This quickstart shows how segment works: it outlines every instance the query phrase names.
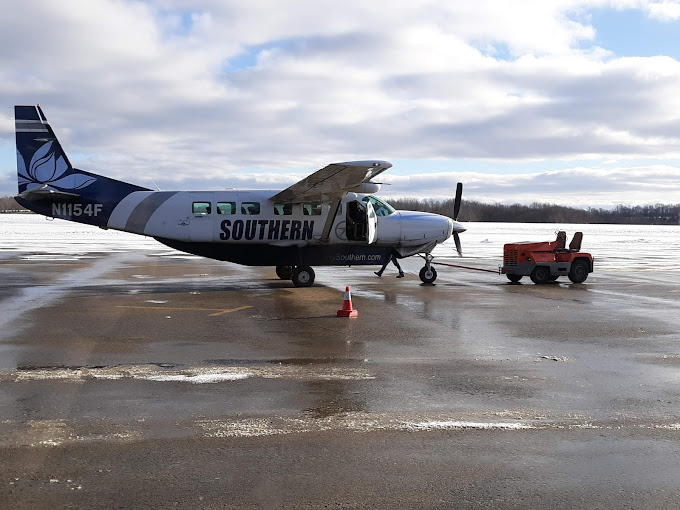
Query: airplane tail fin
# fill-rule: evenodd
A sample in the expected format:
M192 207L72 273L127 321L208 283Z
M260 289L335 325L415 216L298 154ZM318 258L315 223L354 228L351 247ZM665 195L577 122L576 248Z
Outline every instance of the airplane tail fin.
M35 212L48 216L59 217L79 222L105 226L112 210L124 197L135 191L149 191L148 189L74 168L56 137L42 110L39 106L15 106L15 117L17 160L18 194L15 198L20 204Z

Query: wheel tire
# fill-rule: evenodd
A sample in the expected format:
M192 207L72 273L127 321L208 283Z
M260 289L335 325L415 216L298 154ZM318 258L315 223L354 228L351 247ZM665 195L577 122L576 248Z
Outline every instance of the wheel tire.
M292 277L293 271L293 267L291 266L286 266L278 265L280 266L276 266L276 273L279 278L283 280L290 280Z
M430 284L436 280L437 276L437 272L434 268L430 266L430 268L424 267L420 270L419 275L420 278L423 283Z
M589 273L589 264L585 260L581 259L576 259L572 264L568 276L569 280L574 283L580 283L584 282L587 278Z
M513 283L517 283L522 279L522 275L512 274L506 274L507 279L511 282Z
M552 282L557 281L559 277L559 275L554 275L556 276L550 276L549 281Z
M314 282L315 277L315 273L311 267L305 266L301 266L299 267L295 267L292 272L292 281L296 287L310 287Z
M533 283L538 284L544 284L550 281L550 271L548 267L542 266L537 266L531 273L530 277Z

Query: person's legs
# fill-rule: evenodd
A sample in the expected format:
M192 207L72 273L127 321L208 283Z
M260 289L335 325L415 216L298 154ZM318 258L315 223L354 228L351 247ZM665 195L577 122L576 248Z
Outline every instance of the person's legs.
M399 271L397 278L401 278L405 276L403 270L402 270L398 261L398 260L394 254L393 254L391 259L392 261Z
M382 274L389 263L390 259L388 258L386 262L383 265L380 270L375 272L376 275L380 277L382 276Z

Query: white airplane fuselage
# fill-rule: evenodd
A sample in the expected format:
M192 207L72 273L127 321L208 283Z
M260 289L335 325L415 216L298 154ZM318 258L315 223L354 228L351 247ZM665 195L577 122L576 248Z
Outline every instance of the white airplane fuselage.
M250 265L281 265L280 257L283 249L290 252L305 248L318 247L324 253L314 257L314 264L374 264L383 262L385 249L404 249L409 251L435 243L442 243L452 235L453 230L462 231L463 227L449 218L429 213L393 210L385 203L369 195L351 193L343 198L330 226L327 239L323 235L331 210L332 202L278 203L270 199L277 191L265 190L244 191L189 191L167 192L137 191L130 194L118 203L110 214L106 227L153 237L164 243L189 252ZM375 235L373 240L349 239L347 231L347 203L357 201L367 203L369 197L380 205L375 213ZM372 248L365 258L356 251L341 250L338 255L334 253L333 246ZM57 217L69 216L65 207L53 205L53 211Z

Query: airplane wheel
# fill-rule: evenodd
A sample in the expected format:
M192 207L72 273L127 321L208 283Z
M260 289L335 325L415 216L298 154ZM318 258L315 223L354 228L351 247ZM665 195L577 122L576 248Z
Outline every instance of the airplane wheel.
M517 283L522 279L522 275L512 274L506 274L507 279L511 282L513 283Z
M278 265L280 266L276 266L276 273L279 278L283 280L290 280L292 277L293 271L293 267L291 266L284 266Z
M436 270L432 266L428 269L425 265L420 271L419 276L422 282L428 284L432 283L436 280L437 276Z
M589 269L587 261L576 259L572 264L569 272L568 277L573 283L580 283L584 282L587 278L589 273Z
M296 287L307 287L311 286L314 282L315 276L315 272L311 267L305 266L301 266L293 268L292 277L292 281Z
M541 266L537 266L532 272L530 276L531 280L536 284L544 284L550 281L550 271L548 267Z

